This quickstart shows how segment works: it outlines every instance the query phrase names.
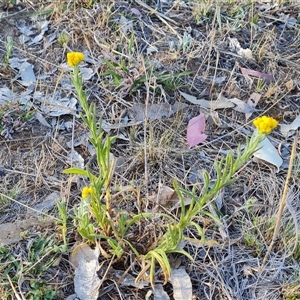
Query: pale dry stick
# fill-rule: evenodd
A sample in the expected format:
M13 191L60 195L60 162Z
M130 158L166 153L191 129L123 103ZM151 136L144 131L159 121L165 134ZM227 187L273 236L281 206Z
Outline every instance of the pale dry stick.
M115 255L113 255L110 260L109 265L107 267L105 272L100 281L100 282L97 287L100 289L100 288L102 284L106 279L108 277L110 270L111 272L111 267L112 265L115 261ZM102 248L101 247L100 242L97 242L97 246L98 246L100 250L100 252Z
M148 115L149 96L150 93L149 84L148 82L145 82L146 90L145 112L144 125L144 169L145 167L144 176L145 176L144 180L145 186L148 186L149 181L148 170L147 148L147 133ZM148 210L149 198L148 191L148 187L146 190L146 197L147 201L146 206L146 210ZM147 80L148 78L147 73L145 73L146 75Z
M275 227L273 235L272 240L264 257L262 264L260 268L260 272L263 270L267 260L274 245L280 228L280 223L284 207L285 207L286 199L287 198L288 186L292 171L294 158L295 158L297 141L298 141L298 134L296 134L293 144L290 158L288 171L281 200L279 210L277 216Z
M293 222L295 226L295 242L292 250L289 254L285 256L286 258L292 256L299 244L299 236L297 218L296 214L290 202L288 200L286 203L286 207L287 207L291 215Z
M3 197L7 198L7 199L16 203L28 209L37 213L45 216L49 218L48 220L55 221L55 220L59 221L59 219L55 217L38 210L31 207L16 200L0 192L0 196Z
M182 38L180 34L167 22L169 22L175 25L179 25L176 22L163 14L152 8L145 3L140 0L135 0L136 3L148 10L149 10L150 14L155 14L173 33L181 40Z
M28 176L37 177L37 175L32 173L24 172L16 170L12 170L5 168L1 168L6 172L15 174L19 174ZM55 179L51 178L51 180L49 179L43 178L43 182L48 182L54 185L56 185L60 187L61 187L61 181L57 180L59 179Z
M215 81L217 74L217 68L219 61L220 55L219 51L216 51L216 61L215 65L216 65L214 72L213 78L210 90L210 98L212 98L212 91L214 87L215 83ZM210 111L212 114L213 108L211 105ZM221 95L221 93L220 93L217 100L218 101ZM229 83L229 80L228 81Z
M173 20L165 15L159 12L140 0L135 0L136 3L141 6L148 10L151 14L155 14L158 18L168 26L170 26L165 22L167 21L174 24L175 25L177 25L177 23Z
M28 267L30 268L25 271L29 274L30 274L29 271L35 267L40 263L52 252L54 248L51 249L39 259L30 267Z
M216 14L215 12L214 17L212 23L212 29L210 37L209 49L208 49L207 53L203 59L202 62L198 68L192 81L191 87L193 87L197 76L202 68L203 65L206 57L208 57L208 61L206 70L204 76L205 79L208 75L209 69L211 68L210 64L211 64L209 55L210 55L211 52L213 47L213 43L215 39L216 34L216 30L214 29L216 18ZM217 63L215 68L214 66L215 73L217 70ZM210 90L210 98L211 96L212 87ZM219 56L218 54L218 58L219 60Z
M252 49L252 45L254 37L254 32L252 31L254 31L253 29L254 25L253 27L251 22L250 25L251 23L250 30L250 42L249 49ZM250 1L252 2L251 5L251 11L252 19L253 21L254 11L254 0Z
M8 274L6 275L11 286L15 296L17 299L18 300L26 300L22 294L21 293L22 298L20 297L15 288L11 280L11 279Z

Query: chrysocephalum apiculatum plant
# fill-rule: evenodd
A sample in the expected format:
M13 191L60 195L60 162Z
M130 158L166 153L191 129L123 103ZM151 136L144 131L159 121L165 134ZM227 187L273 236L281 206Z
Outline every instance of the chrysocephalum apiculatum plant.
M192 259L191 255L180 247L181 242L185 239L184 230L188 227L193 227L199 232L200 242L205 243L205 234L200 225L195 221L195 217L201 213L209 216L219 223L218 219L205 210L205 205L218 194L221 189L233 183L236 179L235 174L259 148L261 142L277 125L277 121L270 117L264 116L254 119L253 125L257 128L251 138L247 139L244 151L238 146L235 157L232 151L215 164L216 176L213 185L207 172L203 172L204 184L201 195L197 195L196 190L188 191L173 183L179 198L181 210L179 218L174 218L170 215L155 213L156 217L165 218L168 225L163 235L159 237L155 246L145 254L139 253L124 237L133 224L137 224L141 219L153 217L154 213L148 212L137 214L120 213L118 218L113 217L111 209L112 203L110 184L114 167L114 163L110 156L111 145L115 137L104 136L101 126L101 120L97 120L95 103L89 104L86 94L83 88L83 80L79 70L79 65L84 59L84 54L77 52L67 53L67 62L73 71L71 76L82 110L81 117L91 134L90 141L95 149L98 168L98 174L92 173L89 169L73 168L66 169L63 173L76 174L87 177L89 181L89 186L85 186L82 191L82 199L78 206L74 207L76 227L83 239L90 243L95 243L100 239L106 240L111 248L110 252L118 257L123 255L125 248L129 246L136 256L142 263L142 269L136 280L147 279L154 285L155 269L158 263L161 268L167 283L171 273L171 269L167 254L172 253L180 253ZM184 200L184 194L192 200L187 208Z

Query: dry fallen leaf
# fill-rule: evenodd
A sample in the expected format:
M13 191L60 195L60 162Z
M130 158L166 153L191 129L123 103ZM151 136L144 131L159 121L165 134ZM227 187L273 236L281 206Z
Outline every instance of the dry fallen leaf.
M90 246L84 243L77 246L73 251L70 258L71 262L75 268L74 285L76 294L79 299L90 300L97 300L98 298L99 290L101 282L99 278L97 273L100 268L98 258L99 260L100 251L96 246L94 250L90 248Z
M287 125L285 124L281 125L281 129L280 130L283 135L287 137L288 135L289 137L290 131L292 131L297 130L300 126L300 114L292 123Z
M213 123L219 127L222 125L222 122L219 116L218 112L214 111L209 111L208 113L204 112L205 115L208 122L209 124L209 122Z
M250 75L258 78L265 79L266 82L269 83L273 81L274 81L274 79L273 75L271 75L257 71L245 68L240 68L242 73L242 74L246 75Z
M252 113L256 111L256 109L252 106L251 106L243 101L237 98L232 98L227 100L235 104L235 107L233 109L236 111L247 114L248 113Z
M27 230L32 226L38 226L45 227L50 225L54 223L54 219L42 220L37 219L35 218L31 218L29 219L24 220L20 221L17 221L13 223L6 223L0 224L0 245L1 247L7 245L18 242L18 241L22 240L22 235L21 233Z
M122 14L119 20L120 28L121 32L125 35L129 32L130 32L131 29L133 25L133 21L124 17Z
M276 85L270 85L268 88L268 89L264 95L265 98L269 98L273 95L279 92L279 86L275 84Z
M143 121L147 118L147 119L152 120L160 119L163 117L170 117L177 112L187 107L189 105L182 103L176 102L172 105L166 103L156 104L150 104L147 106L143 104L137 104L133 105L131 109L129 109L129 113L134 121L134 122L138 122Z
M280 169L278 168L282 165L283 161L283 160L276 149L267 137L259 144L260 149L254 153L254 156L257 158L261 159L274 165L277 166L278 170Z
M239 41L235 38L229 38L230 45L231 51L234 51L239 55L248 59L253 59L252 52L249 48L247 48L245 49L241 47Z
M137 288L140 289L144 289L144 288L149 286L149 282L144 281L140 280L137 284L135 281L135 277L130 274L126 274L125 278L124 276L123 278L121 282L120 281L120 286L124 286ZM111 270L110 274L114 274L114 270ZM123 271L121 272L124 273ZM125 274L121 274L123 275Z
M46 120L42 115L41 113L37 112L35 114L35 118L44 126L49 127L47 128L52 128L52 127Z
M168 204L174 194L175 190L171 188L163 185L164 186L160 186L157 194L150 196L149 195L149 200L160 205L165 206Z
M70 153L69 153L66 161L69 165L73 167L84 168L84 161L83 157L75 150L73 148Z
M198 115L198 116L191 119L188 124L187 133L187 141L190 147L197 145L202 142L208 137L206 136L208 135L204 134L205 128L205 115L203 114Z
M288 91L289 89L289 91L294 89L294 82L292 79L290 80L289 81L285 83L285 85L287 89Z
M175 300L192 300L192 285L191 280L185 269L181 268L179 269L171 269L171 273L170 282L172 283L173 287L173 296Z
M254 108L255 108L259 101L261 97L261 95L257 93L252 93L249 98L247 102L248 105ZM245 114L246 120L247 121L251 116L253 112L249 112Z
M23 85L28 87L36 82L36 78L33 69L34 71L34 66L31 64L27 62L27 59L11 58L10 60L9 58L10 67L20 70L16 77L17 78L21 78L20 83Z
M235 106L234 104L227 100L229 99L222 97L220 99L212 101L210 101L203 99L197 99L196 97L183 92L180 92L183 97L188 101L193 104L199 105L200 106L211 110L227 108L231 108Z
M59 95L48 95L41 100L41 105L40 109L44 112L45 115L55 117L68 114L76 115L77 113L77 109L76 107L77 103L77 99L75 98L60 97Z
M161 284L156 284L154 290L153 289L154 300L168 300L170 299L167 293L166 292L165 290L164 292L163 285Z
M46 197L43 201L44 202L39 203L33 207L35 209L33 210L29 210L29 213L32 215L40 215L42 211L43 212L46 212L52 209L55 205L55 201L61 197L60 193L56 191L54 191Z

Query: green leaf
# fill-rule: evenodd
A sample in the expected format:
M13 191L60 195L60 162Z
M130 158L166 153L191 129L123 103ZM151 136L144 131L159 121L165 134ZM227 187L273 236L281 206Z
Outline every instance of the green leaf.
M222 225L222 223L220 219L209 212L202 210L200 213L203 215L205 215L209 217L214 220L217 224Z
M97 178L95 175L94 175L88 170L80 169L82 168L72 167L74 168L69 168L65 170L62 171L63 174L72 174L81 175L87 177L92 182L96 182Z
M163 250L156 248L148 253L146 256L150 255L153 259L153 256L159 264L165 277L165 283L169 280L171 273L171 269L169 261L166 254Z
M69 168L62 171L63 174L74 174L81 175L87 177L89 177L89 172L83 169L74 167L73 168Z
M122 76L118 74L117 73L110 70L109 70L99 75L102 76L111 75L113 78L114 82L116 86L119 86L121 82Z
M200 225L196 223L192 221L193 222L191 222L187 225L192 226L193 226L197 229L198 233L201 237L202 240L205 240L205 237L203 229L199 226Z
M187 252L184 250L175 250L171 252L173 253L177 253L185 255L187 257L192 261L194 260L192 256Z

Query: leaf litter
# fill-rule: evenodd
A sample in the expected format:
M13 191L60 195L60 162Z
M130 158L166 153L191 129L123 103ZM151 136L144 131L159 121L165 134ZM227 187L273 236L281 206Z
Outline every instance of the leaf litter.
M289 124L282 124L280 128L281 133L286 137L290 135L293 135L296 130L300 127L300 115L298 116L297 116L293 122Z
M129 110L129 114L134 122L139 122L147 120L145 119L154 120L158 120L164 117L170 117L181 110L187 108L187 104L176 102L173 105L165 103L159 104L151 104L147 105L143 104L134 104Z
M253 59L252 51L248 48L244 49L241 47L239 41L238 42L237 38L229 38L229 40L231 51L234 51L239 55L247 59Z
M207 136L204 132L205 132L205 115L203 114L201 114L191 119L188 124L187 133L187 141L189 146L192 147L197 145L202 142L206 140Z
M175 300L183 300L192 299L193 295L192 288L192 284L190 276L189 276L184 268L181 268L177 269L172 269L172 271L170 281L172 283L173 287L173 296Z
M7 173L0 183L5 185L7 177L10 183L23 174L31 201L66 185L61 177L59 185L46 179L51 176L46 172L53 172L58 179L61 170L66 167L67 143L70 139L70 129L80 136L82 132L77 117L79 110L78 105L66 91L70 89L70 82L64 77L58 85L55 77L60 69L69 72L64 66L63 49L58 47L57 40L60 31L67 29L75 37L80 31L87 40L74 41L72 48L92 48L92 53L81 70L88 86L90 100L96 102L99 116L103 116L105 131L118 135L113 154L130 160L123 170L130 170L123 179L123 172L114 184L122 186L133 180L142 187L142 193L148 194L148 189L153 189L154 195L168 208L174 196L169 177L177 179L186 187L196 183L201 188L201 175L189 180L189 171L201 172L202 168L211 172L212 161L222 155L224 147L235 148L240 141L240 135L252 133L253 129L244 122L267 110L272 115L283 113L280 133L287 146L285 160L289 155L289 138L297 128L297 81L284 86L280 85L298 77L291 65L296 63L298 50L294 39L295 21L286 14L277 15L276 10L281 10L280 5L275 8L266 3L266 8L257 7L260 17L269 18L274 14L281 27L279 32L274 22L270 40L253 26L254 35L245 38L239 35L239 31L232 32L231 46L216 29L214 41L206 31L214 27L201 17L196 28L186 28L192 14L190 8L185 3L177 2L176 11L168 1L161 1L159 19L156 10L150 11L136 1L133 7L127 4L123 7L116 5L121 11L121 16L134 15L134 23L127 17L120 22L120 17L110 21L119 29L115 32L113 26L101 28L101 22L94 26L96 15L101 14L101 10L80 10L80 14L66 11L61 13L59 22L53 23L53 19L41 20L33 19L19 26L17 39L28 53L38 53L44 61L53 64L47 69L15 49L12 58L16 58L12 79L17 79L18 87L12 90L9 80L2 85L0 105L20 104L24 111L36 109L35 119L51 133L47 136L36 125L30 123L31 131L21 132L15 131L3 137L6 144L2 143L0 166ZM291 279L288 269L296 267L278 257L284 252L273 252L269 262L270 268L262 273L259 283L256 279L260 258L251 247L245 247L244 236L240 234L240 223L250 229L247 222L252 222L249 211L243 211L243 206L232 205L232 200L242 204L252 195L259 196L258 207L267 206L270 217L276 208L277 192L282 186L281 179L285 169L278 158L272 162L278 152L271 141L272 150L266 160L271 162L267 169L261 162L251 162L239 173L240 179L248 189L239 190L239 185L226 188L221 202L216 198L218 207L224 215L224 230L229 233L229 245L210 223L205 223L208 235L213 231L220 246L211 245L195 252L195 262L184 263L193 287L193 296L201 299L216 298L230 299L234 295L240 299L280 299L284 285L283 277ZM122 31L123 41L133 32L138 33L136 37L139 50L159 62L160 68L192 69L199 73L184 79L189 90L182 88L164 92L163 96L150 93L150 103L145 104L146 95L144 87L122 99L115 97L117 91L110 87L109 79L105 78L94 88L98 72L104 68L102 59L122 60L125 56L129 64L133 52L126 52L126 43L114 49L116 33ZM149 156L147 168L149 179L147 183L139 178L145 167L140 156L140 145L144 143L140 131L147 131L152 124L163 139L165 132L173 132L174 136L160 147L152 147L157 151L164 149L163 155ZM185 134L190 120L199 114L199 107L205 109L206 124L207 142L201 145L201 152L198 148L186 150ZM289 92L283 101L290 101L287 109L280 111L275 94L266 95L265 89L259 91L259 97L255 87L258 78L273 83L275 73L279 88L275 90L279 93L286 88ZM168 50L170 39L178 40L180 30L187 32L194 39L187 56L180 49L177 58ZM120 110L127 108L128 117L115 122L115 110L110 109L113 101ZM180 29L173 23L171 30L162 20L167 8L169 18L182 20ZM2 214L5 219L23 215L11 205L9 210ZM78 144L77 152L80 157L78 164L83 164L83 149L89 145L86 141ZM227 19L226 8L220 12L223 26L232 25L232 17ZM257 170L258 163L260 172L253 186L245 184L254 177L253 169ZM258 52L259 39L266 40L266 52ZM69 209L80 192L73 187ZM52 204L41 200L41 210L51 208ZM120 287L123 294L135 293L132 288L126 290L125 284ZM77 28L70 28L70 18L76 22L81 25ZM241 74L233 72L236 63L242 66ZM193 253L195 244L186 242L185 246ZM278 291L268 287L267 283L278 287L278 282L282 285ZM149 29L151 44L143 38ZM213 112L208 110L216 110L212 123L207 122ZM48 89L38 89L40 79ZM21 137L19 144L6 140ZM93 271L98 268L95 255L93 259ZM273 191L269 191L266 182L273 183ZM253 85L249 86L248 75L253 76ZM44 136L42 141L35 137L36 132ZM34 139L31 145L25 142L28 138ZM98 283L97 278L93 275L91 282ZM175 206L171 211L178 210L178 198ZM147 128L143 128L147 117L149 122ZM64 290L65 299L71 292ZM262 18L259 22L269 28ZM282 48L290 50L289 57ZM270 105L272 101L274 110L268 110ZM149 289L146 284L138 289ZM215 49L209 53L209 44ZM92 15L91 22L83 26ZM264 212L257 210L260 216L264 216ZM271 172L281 170L276 176ZM138 25L147 30L139 31ZM75 116L75 123L68 121ZM191 198L185 200L187 207ZM265 240L268 235L262 230ZM253 43L242 44L244 40ZM158 182L163 181L163 185L159 187ZM199 99L188 94L198 95ZM198 222L207 222L203 218ZM185 287L179 287L180 293ZM68 193L64 188L62 194ZM244 127L239 131L241 123ZM145 293L139 298L144 299ZM97 42L92 41L97 36ZM122 143L121 136L125 137Z
M252 93L247 101L247 105L254 108L256 107L258 103L261 98L261 95L257 93ZM254 111L252 112L246 112L245 115L247 121L252 115Z
M97 272L99 271L100 267L98 259L100 254L100 250L96 247L92 250L88 244L81 244L76 246L71 254L70 261L73 265L75 269L74 283L76 296L80 299L91 300L97 300L101 283L100 279ZM71 295L66 299L73 299L73 295Z
M15 223L1 223L0 226L0 246L3 247L3 246L12 244L20 241L23 239L22 234L22 232L25 232L35 226L47 227L53 224L54 224L54 219L51 218L47 220L41 220L35 217L14 222Z
M218 109L228 108L232 108L236 105L226 98L225 97L221 97L221 99L219 99L211 101L203 99L198 99L195 97L186 93L182 92L179 93L188 101L193 104L198 105L205 108L213 110Z
M241 68L242 75L243 74L248 76L249 75L259 78L264 79L265 79L266 82L269 83L273 82L275 80L273 75L268 74L258 71L245 68Z

